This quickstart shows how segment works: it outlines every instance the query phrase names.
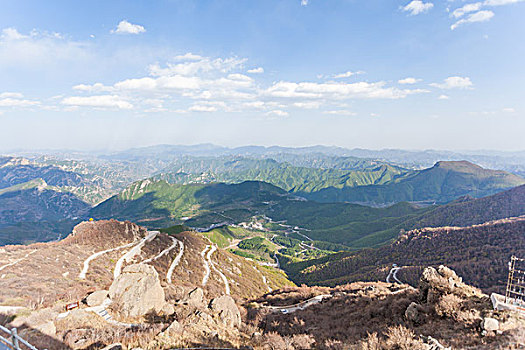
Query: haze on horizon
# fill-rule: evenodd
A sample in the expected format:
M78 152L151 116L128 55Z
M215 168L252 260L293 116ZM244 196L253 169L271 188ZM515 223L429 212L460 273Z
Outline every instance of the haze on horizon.
M74 4L68 1L30 1L4 2L0 8L0 150L33 149L119 150L150 145L211 143L231 147L246 145L283 146L331 145L349 148L371 148L466 150L524 150L525 106L523 83L525 76L525 48L518 33L525 33L525 0L448 1L426 0L365 1L347 0L323 1L319 0L211 1L170 0L148 1L93 1Z

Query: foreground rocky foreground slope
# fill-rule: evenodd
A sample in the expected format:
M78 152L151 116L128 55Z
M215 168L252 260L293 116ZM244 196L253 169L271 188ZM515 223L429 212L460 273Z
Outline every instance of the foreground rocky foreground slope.
M18 328L20 334L40 349L99 349L118 342L124 349L167 349L177 347L208 347L270 349L437 349L449 347L456 349L517 349L524 346L525 319L510 312L493 311L489 297L476 288L467 285L451 270L443 266L424 269L417 288L408 285L377 282L359 282L333 287L294 287L280 271L232 254L213 245L201 235L193 232L170 234L147 230L133 223L111 221L85 222L77 226L72 234L60 242L3 247L0 256L0 324ZM66 306L77 301L80 307L65 311Z

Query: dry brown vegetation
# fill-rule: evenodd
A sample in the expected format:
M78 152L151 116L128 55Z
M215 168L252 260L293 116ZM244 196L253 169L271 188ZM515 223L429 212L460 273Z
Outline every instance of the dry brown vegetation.
M146 234L147 230L131 222L107 221L85 222L76 226L72 235L59 242L39 243L27 246L5 246L0 257L0 267L15 262L12 266L7 266L0 271L0 305L22 306L34 309L53 306L57 301L63 304L83 299L89 292L101 289L107 289L113 280L113 272L116 262L128 249L124 248L103 254L90 262L89 269L85 279L78 279L84 261L93 253L127 244L142 239ZM166 274L172 261L179 251L177 247L164 256L149 263L156 268L169 298L176 300L202 282L204 268L201 253L209 242L201 235L191 232L184 232L175 236L184 243L185 251L179 265L174 271L172 284L166 283ZM290 282L278 272L271 273L266 269L226 251L218 250L211 256L215 264L226 276L230 282L232 296L239 298L253 298L268 292L268 285L276 289ZM161 233L153 240L145 245L133 261L138 262L154 257L173 243L167 234ZM209 296L224 294L224 283L218 274L212 269L205 293ZM263 283L262 272L266 275L267 285Z
M483 336L481 326L482 318L488 316L504 319L502 315L493 312L488 297L474 288L457 282L456 287L452 288L446 283L432 281L426 284L422 282L420 289L382 283L369 283L359 282L328 289L332 298L302 310L287 314L272 312L253 303L248 305L246 319L248 323L260 328L265 335L267 341L275 342L274 349L301 349L292 345L292 337L305 334L316 341L311 348L320 349L427 349L424 344L429 344L429 336L446 346L450 346L454 349L509 349L518 342L515 338L519 332L519 328L499 335ZM289 305L297 302L297 295L311 296L319 292L319 288L300 287L295 289L289 288L258 299L258 303L276 303ZM412 303L416 309L415 318L407 318L406 311ZM392 293L393 287L402 288L400 292ZM521 326L525 327L524 319Z
M385 280L391 265L395 263L410 268L401 270L398 276L402 281L416 285L422 269L428 266L438 266L442 264L449 266L458 272L468 283L476 286L487 292L503 292L507 276L507 263L512 255L525 256L525 217L519 217L494 221L483 224L466 227L444 227L419 229L403 233L394 244L376 249L367 249L354 253L340 253L321 259L298 263L286 267L295 282L312 285L334 285L348 283L354 281L370 281Z

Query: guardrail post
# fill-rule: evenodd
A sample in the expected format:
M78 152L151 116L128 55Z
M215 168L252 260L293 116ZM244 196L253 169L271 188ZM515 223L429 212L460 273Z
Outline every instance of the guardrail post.
M12 342L14 349L18 350L20 349L19 344L19 342L17 336L17 330L16 328L12 328L11 330L11 334Z

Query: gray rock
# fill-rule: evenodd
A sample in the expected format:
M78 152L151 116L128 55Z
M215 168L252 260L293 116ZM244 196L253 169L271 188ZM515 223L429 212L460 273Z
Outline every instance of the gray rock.
M483 319L483 329L487 331L495 331L499 330L499 321L493 318L487 317Z
M118 343L113 343L115 344L111 344L101 349L102 350L122 350L123 348L122 344Z
M223 296L213 299L210 304L210 308L214 313L218 315L221 321L226 325L232 327L239 327L241 324L241 316L238 308L234 300L231 296L227 295L223 295Z
M138 317L146 315L149 311L161 312L166 303L164 290L161 286L158 274L154 267L144 264L134 264L124 268L120 276L115 279L109 290L109 295L114 304L116 304L121 314L127 317Z
M101 290L93 292L86 297L86 302L89 307L92 307L101 305L108 296L108 291L106 290Z
M406 308L405 315L406 319L416 324L420 323L422 319L422 317L419 310L419 306L417 303L413 302Z
M189 292L182 301L183 304L188 305L195 307L200 308L205 306L204 293L202 289L198 287Z
M160 334L159 335L159 336L164 337L172 337L176 335L181 333L183 331L183 327L182 326L178 321L174 320L169 327Z

